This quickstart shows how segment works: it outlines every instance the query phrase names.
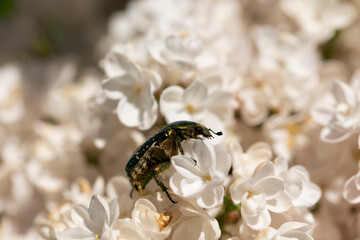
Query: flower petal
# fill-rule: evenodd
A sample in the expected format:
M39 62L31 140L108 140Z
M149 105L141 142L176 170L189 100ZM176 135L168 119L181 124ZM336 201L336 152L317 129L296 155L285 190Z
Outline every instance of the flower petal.
M201 179L199 178L195 179L191 179L185 178L178 173L176 172L170 179L169 184L173 192L178 195L187 198L191 198L197 196L201 193L205 187L205 185Z
M224 195L224 187L222 186L218 186L220 187L212 188L206 188L202 191L200 196L196 199L198 205L203 208L213 208L222 204Z
M186 178L191 179L195 179L200 178L202 177L202 173L200 171L196 166L195 168L195 162L188 156L178 155L171 158L171 163L172 165L179 174Z
M355 183L356 179L356 174L346 181L343 191L343 196L348 202L352 204L356 204L360 202L360 192Z
M185 89L183 96L183 102L187 104L191 104L195 106L198 106L204 104L204 102L207 96L207 89L206 85L198 81L194 81L190 86Z
M129 75L124 75L120 77L114 77L103 81L102 83L102 87L106 96L111 99L117 100L118 99L127 95L128 94L133 92L135 88L135 80Z
M347 131L342 129L340 132L340 130L327 127L324 127L321 132L320 135L321 140L328 143L337 143L342 141L349 137L352 133L352 131Z
M241 207L241 215L245 223L251 228L255 230L260 230L265 228L269 226L271 222L271 218L269 213L267 209L265 209L254 216L249 216Z
M270 177L265 177L256 182L252 190L254 194L258 194L265 193L266 195L266 199L272 199L274 198L282 192L283 192L284 188L284 182L280 177L272 176L268 176Z
M275 198L268 200L267 201L267 209L273 212L279 213L287 211L292 205L291 199L290 198L286 193L282 192Z
M214 147L215 152L216 166L216 168L215 166L216 171L223 173L225 175L227 175L231 167L231 159L226 147L222 145L219 144Z
M202 172L208 173L213 166L215 166L215 153L214 148L208 141L196 140L194 144L194 156L196 161L197 159L197 164L199 168Z
M251 190L254 184L254 183L253 179L249 179L237 179L230 187L230 193L232 201L236 204L240 203L243 196L248 190Z
M129 127L137 127L142 130L146 130L153 126L157 118L157 112L158 106L153 96L149 96L148 100L144 100L140 101L139 99L134 100L137 102L131 102L126 99L121 99L117 108L117 114L120 121L125 125Z
M274 175L274 166L272 162L270 161L266 161L268 162L264 162L258 165L253 174L252 177L255 181L259 181L259 180L268 176L270 176Z
M74 223L79 226L84 227L85 227L91 231L92 232L98 232L99 230L98 226L96 226L95 222L90 218L88 209L81 205L75 205L72 211L71 212L71 217Z
M81 228L75 228L67 230L60 235L60 240L96 240L96 239L95 235Z
M96 231L96 233L100 233L105 223L109 223L110 217L110 211L108 205L108 204L105 199L102 198L98 195L94 195L91 200L89 208L89 216L99 230Z
M357 101L357 97L355 92L345 83L341 81L335 81L333 86L332 91L336 100L341 103L341 102L346 103L352 106L355 106Z

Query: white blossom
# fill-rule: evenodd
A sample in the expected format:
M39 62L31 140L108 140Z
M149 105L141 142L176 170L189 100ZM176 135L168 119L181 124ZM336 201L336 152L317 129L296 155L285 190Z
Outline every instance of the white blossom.
M233 159L232 166L233 168L232 173L235 177L240 178L247 178L251 176L258 165L263 162L271 160L272 154L271 148L267 143L263 142L257 142L252 145L248 148L246 152L244 152L239 143L234 143L232 147L232 153Z
M291 1L281 0L281 9L290 17L295 19L305 33L309 36L322 43L332 37L335 31L346 27L354 21L357 15L355 7L350 3L337 0L319 0L315 1L309 0L289 0Z
M208 68L213 67L216 63L216 59L214 55L208 50L204 49L204 43L199 37L191 35L189 32L183 31L176 34L170 36L166 38L165 42L154 42L149 45L149 50L153 58L160 63L168 66L182 69L187 70L192 70Z
M161 85L161 77L153 71L144 69L129 61L126 56L115 52L109 53L105 60L104 65L105 70L110 78L103 82L103 88L107 96L111 99L119 100L116 111L119 120L125 125L129 127L137 127L142 130L149 129L155 122L157 118L158 106L153 94L156 89Z
M323 141L331 143L336 143L342 141L347 138L357 130L359 125L360 113L359 97L356 91L345 83L340 81L336 81L332 84L331 93L327 93L317 102L312 106L311 114L315 121L324 126L320 136Z
M230 190L231 198L235 204L241 203L241 215L244 222L253 229L259 230L269 226L271 222L270 211L279 213L288 210L291 206L291 200L284 192L285 185L284 180L274 175L274 166L272 162L269 161L261 163L250 178L238 179L230 186Z
M246 238L244 239L269 240L314 240L306 231L308 227L307 223L295 222L287 222L283 224L277 229L272 227L268 227L258 232L255 232L247 227L245 224L242 224L240 228L240 234Z
M218 222L201 209L197 209L193 207L185 205L179 207L180 214L181 214L178 220L178 224L176 228L175 227L171 236L173 240L190 239L199 239L197 240L203 239L214 240L219 239L221 235L221 231Z
M343 191L343 196L348 202L352 204L356 204L360 202L360 170L354 175L349 178L345 183ZM360 164L359 163L359 170L360 169Z
M179 155L172 157L171 162L176 171L170 179L170 187L174 193L185 198L194 198L199 206L203 208L212 208L222 204L224 193L224 189L223 185L231 165L230 159L226 151L220 145L212 146L208 141L196 140L193 144L192 149L184 146L184 150L188 154L184 155Z
M100 239L108 239L115 240L117 233L113 228L114 224L119 216L119 211L118 204L115 198L109 205L103 198L98 195L94 195L92 198L88 209L82 205L76 205L72 211L71 216L73 221L77 226L76 228L72 228L65 231L61 234L59 239L63 240L80 239L91 239L95 240Z
M310 181L310 177L308 172L303 166L297 165L293 166L288 169L288 165L287 161L283 158L277 158L274 165L275 167L275 175L280 176L284 180L285 186L284 192L290 197L292 202L293 206L301 210L312 206L320 200L321 194L321 189L317 185Z
M154 205L147 199L141 198L135 204L134 210L133 210L131 215L132 219L143 233L146 239L152 239L157 240L166 239L169 235L171 231L171 227L168 226L172 219L171 213L165 213L159 214L156 209Z
M225 108L229 107L232 96L229 92L223 91L218 91L211 93L208 92L207 86L197 80L188 87L185 90L178 86L171 86L164 90L160 98L160 110L168 123L178 120L188 120L203 123L207 126L213 129L221 128L222 130L224 124L222 118L226 118L228 116L221 116Z
M0 79L1 77L0 86L0 122L7 124L13 123L23 117L25 110L24 102L23 97L24 91L23 87L22 78L20 71L16 66L12 64L8 64L0 67Z

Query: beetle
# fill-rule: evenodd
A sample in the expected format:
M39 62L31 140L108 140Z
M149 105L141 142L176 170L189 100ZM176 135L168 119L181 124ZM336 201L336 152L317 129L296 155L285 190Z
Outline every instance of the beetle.
M179 151L184 155L184 151L181 144L182 141L190 139L202 139L202 137L209 139L213 137L211 133L221 136L223 132L215 132L201 124L190 121L177 121L169 124L150 138L143 144L136 149L133 155L128 162L125 168L128 177L133 188L130 194L132 196L134 189L141 194L149 182L153 178L159 187L164 191L171 202L176 203L171 197L166 187L159 177L159 174L165 170L171 165L170 160L172 156L177 155Z

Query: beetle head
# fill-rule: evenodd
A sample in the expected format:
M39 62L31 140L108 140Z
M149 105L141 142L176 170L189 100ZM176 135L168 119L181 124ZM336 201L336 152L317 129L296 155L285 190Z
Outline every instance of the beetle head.
M206 138L211 138L213 137L211 133L213 133L219 136L223 135L222 134L221 130L220 132L215 132L209 128L207 128L203 125L199 125L201 124L197 125L194 129L194 134L198 139L200 135L201 135Z

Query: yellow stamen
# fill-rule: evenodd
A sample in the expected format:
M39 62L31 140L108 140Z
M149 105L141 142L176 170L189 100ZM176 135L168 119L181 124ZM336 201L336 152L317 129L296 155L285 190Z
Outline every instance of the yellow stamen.
M290 124L285 127L287 131L288 131L290 135L295 135L299 133L300 133L300 127L298 125L294 124Z
M188 37L190 35L188 31L184 30L182 30L177 33L182 37Z
M247 191L248 195L247 194L247 199L252 198L253 197L253 193L251 191Z
M137 85L136 88L136 93L139 94L140 94L142 90L142 86L141 85Z
M207 175L209 176L206 176L202 179L205 181L211 181L211 176Z
M169 224L172 219L172 213L170 212L164 212L166 213L161 213L161 214L158 220L158 224L159 226L160 232Z
M78 178L77 181L76 181L79 186L81 192L87 194L87 195L91 195L92 191L92 188L89 182L84 178Z
M95 235L96 239L100 239L100 235L98 234Z
M190 104L187 104L186 106L186 110L191 114L192 114L196 112L196 110L194 106Z

